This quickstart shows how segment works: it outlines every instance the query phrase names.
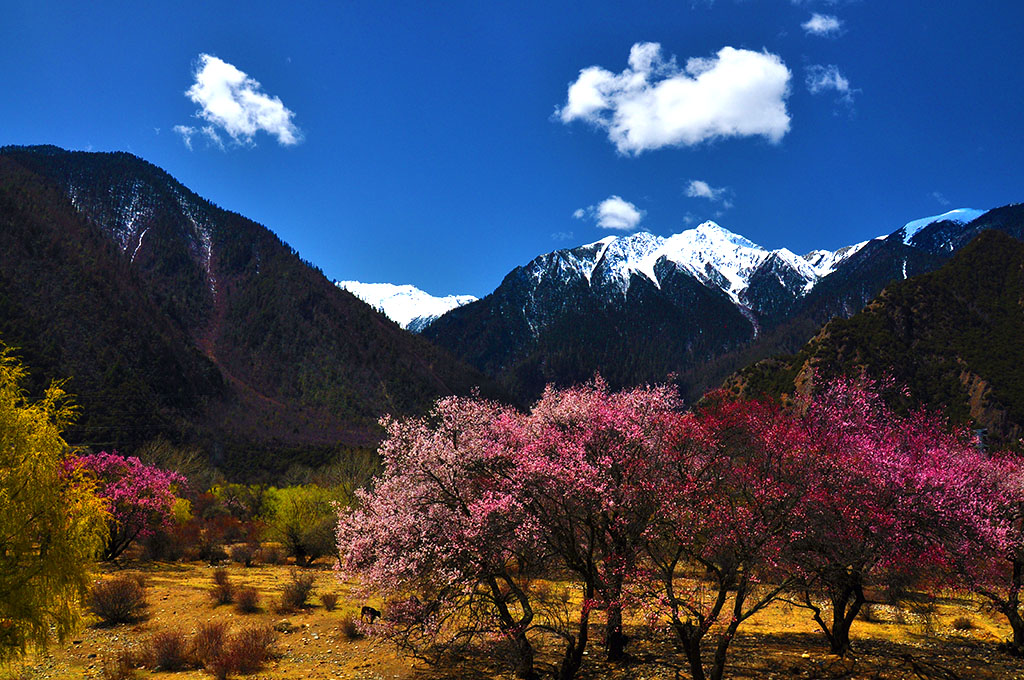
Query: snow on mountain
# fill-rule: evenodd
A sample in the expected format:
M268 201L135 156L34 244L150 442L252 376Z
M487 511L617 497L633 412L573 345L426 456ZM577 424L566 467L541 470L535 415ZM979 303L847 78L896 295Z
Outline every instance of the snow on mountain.
M667 271L680 270L691 275L704 285L722 291L740 308L763 312L766 304L804 296L842 263L865 247L871 241L864 241L834 250L815 250L801 256L785 248L769 250L711 221L665 238L643 231L621 236L611 236L574 248L555 251L537 257L523 268L531 290L543 286L558 289L570 282L597 290L616 291L625 298L634 276L644 277L661 290ZM447 311L477 300L472 296L432 296L410 285L368 284L352 281L337 281L339 285L378 309L405 328L418 332ZM893 234L901 236L906 244L925 226L940 221L967 223L982 215L985 211L958 209L939 215L912 221Z
M623 294L627 292L632 274L644 276L660 289L661 281L654 269L659 261L671 262L689 273L706 285L720 289L738 304L752 274L773 255L805 282L802 288L808 289L824 274L818 266L786 249L768 250L739 235L732 232L711 221L707 221L694 228L663 238L643 231L620 237L613 236L569 251L560 251L566 270L578 271L590 284L594 271L599 272L602 282L610 282ZM832 265L843 258L832 253L827 254ZM540 270L535 270L534 277L540 276Z
M411 285L398 285L387 283L364 283L356 281L335 281L336 285L350 292L383 313L402 327L415 332L419 332L433 321L450 310L477 300L473 295L452 295L441 297L433 296Z
M842 247L834 251L822 250L815 250L802 256L801 257L813 267L819 277L824 277L830 273L843 261L847 259L859 251L871 241L867 240L856 244Z
M958 208L939 215L918 219L907 223L902 229L904 243L909 244L912 238L923 228L933 223L941 221L948 221L962 224L966 224L976 219L987 211L965 208Z
M739 301L739 294L748 286L750 275L770 256L772 252L708 220L697 227L669 237L665 241L664 255L668 260L683 266L703 281L718 286L735 301Z

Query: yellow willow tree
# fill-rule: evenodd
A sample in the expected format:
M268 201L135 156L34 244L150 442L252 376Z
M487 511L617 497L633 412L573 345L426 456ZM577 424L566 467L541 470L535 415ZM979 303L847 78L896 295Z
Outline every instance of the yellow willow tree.
M94 495L91 483L64 463L70 452L61 434L73 413L60 386L51 386L39 401L29 401L22 386L27 374L22 365L0 344L0 662L24 653L29 644L45 645L53 635L63 642L80 623L82 602L88 587L88 566L103 544L106 512L101 499Z

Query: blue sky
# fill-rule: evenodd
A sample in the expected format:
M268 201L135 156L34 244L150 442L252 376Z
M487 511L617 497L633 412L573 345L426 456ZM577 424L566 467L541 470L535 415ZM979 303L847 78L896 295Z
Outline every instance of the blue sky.
M0 144L52 143L71 149L128 150L164 168L202 196L265 224L332 278L411 283L434 294L490 292L508 271L541 253L640 228L665 236L709 218L767 247L834 248L896 229L908 220L960 207L986 208L1024 200L1024 3L851 0L681 0L665 3L441 2L238 3L0 2Z

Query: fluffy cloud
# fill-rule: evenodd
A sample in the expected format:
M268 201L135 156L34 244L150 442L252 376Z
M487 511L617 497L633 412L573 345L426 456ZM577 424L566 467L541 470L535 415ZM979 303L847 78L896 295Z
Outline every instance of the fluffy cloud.
M774 143L778 143L790 128L790 117L786 108L791 73L778 55L723 46L714 57L689 59L683 69L678 66L674 58L664 59L659 43L636 43L631 49L627 68L618 75L598 66L585 67L568 89L566 104L556 110L556 116L565 124L581 119L605 130L620 153L635 154L668 146L690 146L718 138L761 136Z
M209 54L200 54L194 74L195 81L185 94L200 107L195 116L209 124L198 129L188 126L175 126L175 130L191 149L191 137L200 131L215 144L223 148L223 141L216 130L221 129L237 144L252 144L256 133L263 131L275 137L281 145L289 146L301 142L301 132L293 121L294 113L286 107L280 98L263 93L260 83L231 64Z
M842 23L835 15L826 15L818 13L813 13L810 19L802 24L801 26L807 34L826 37L833 37L839 34L842 29Z
M591 218L599 228L612 230L629 231L637 228L645 215L645 211L640 210L633 204L616 195L613 195L596 205L578 209L572 215L578 219Z
M837 66L833 65L809 65L806 70L805 83L810 93L815 95L833 91L837 94L838 101L852 107L854 93L858 91L852 88L847 78L841 74Z

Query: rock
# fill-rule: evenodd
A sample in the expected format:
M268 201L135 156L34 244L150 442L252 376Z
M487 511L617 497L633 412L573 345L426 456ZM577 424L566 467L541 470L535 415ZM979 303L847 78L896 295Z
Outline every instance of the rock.
M293 625L288 619L283 619L276 623L275 623L273 627L275 631L287 634L297 630L297 627Z

